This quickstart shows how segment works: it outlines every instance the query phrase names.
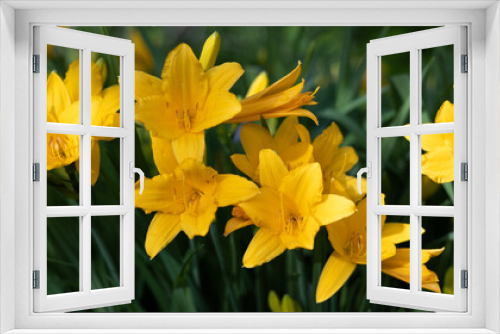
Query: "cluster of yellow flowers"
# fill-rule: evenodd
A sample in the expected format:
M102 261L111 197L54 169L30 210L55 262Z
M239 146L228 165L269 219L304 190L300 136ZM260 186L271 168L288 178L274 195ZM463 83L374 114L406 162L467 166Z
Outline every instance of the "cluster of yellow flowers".
M357 192L355 178L347 174L359 159L353 147L341 145L344 137L334 122L312 141L308 130L298 122L298 117L308 117L318 124L315 115L302 107L314 104L315 92L303 92L304 80L296 84L301 72L301 63L286 76L269 86L265 71L256 77L245 98L239 99L229 91L245 70L236 62L215 65L220 46L220 35L215 33L208 38L198 59L188 45L182 43L168 54L160 78L136 70L135 82L136 118L151 134L154 161L160 174L145 180L144 193L139 196L136 189L136 206L148 213L155 212L147 233L145 245L147 253L152 259L182 231L190 238L207 235L218 207L233 206L233 216L226 224L225 235L252 224L257 230L243 257L243 267L252 268L270 261L289 249L313 249L316 234L323 225L327 228L329 240L334 249L323 270L317 286L316 301L321 302L333 296L352 274L357 265L366 263L366 179L362 182L363 194ZM249 178L230 174L221 174L204 164L206 150L204 131L223 123L241 123L240 139L245 153L231 155L234 165ZM78 62L73 62L64 81L54 72L48 77L48 122L78 123ZM409 223L386 223L382 216L382 271L398 279L409 283L409 249L395 246L410 239ZM119 120L119 90L117 85L102 90L104 79L102 66L92 63L92 125L115 126ZM68 135L48 135L48 169L65 166L78 160L78 140ZM449 155L449 138L433 136L428 143L422 142L422 148L428 152L423 162L429 165L436 159ZM440 254L444 249L422 250L422 287L440 293L437 275L424 265L429 259ZM92 184L98 178L99 146L97 137L92 146ZM246 122L285 117L274 134L261 125ZM437 182L449 182L449 175L432 176L433 168L423 166L422 171ZM437 116L448 121L451 104L442 107Z

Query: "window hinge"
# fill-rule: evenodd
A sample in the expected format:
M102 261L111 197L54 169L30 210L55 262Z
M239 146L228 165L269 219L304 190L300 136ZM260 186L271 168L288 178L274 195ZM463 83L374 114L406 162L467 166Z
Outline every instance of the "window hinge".
M38 54L34 54L33 57L33 73L40 73L40 55Z
M468 271L466 270L461 270L461 288L463 289L467 289L468 287Z
M40 289L40 271L38 270L34 270L32 275L33 286L32 284L33 289Z
M461 73L468 73L468 56L464 54L462 54L461 57Z
M466 163L461 163L461 181L468 181L468 164Z
M35 182L39 182L40 180L40 164L38 163L34 163L33 165L32 176L32 180Z

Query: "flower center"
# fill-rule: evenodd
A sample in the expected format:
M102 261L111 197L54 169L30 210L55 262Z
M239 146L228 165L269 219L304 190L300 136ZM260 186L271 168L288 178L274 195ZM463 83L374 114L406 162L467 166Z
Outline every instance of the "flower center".
M61 160L64 160L70 157L72 153L71 150L74 149L70 144L67 136L65 135L51 135L48 144L51 150L53 156L56 157Z
M186 131L190 131L193 120L195 119L198 112L199 105L197 101L193 109L189 106L192 105L189 103L188 96L185 83L182 83L182 106L177 106L177 109L175 110L175 114L177 121L178 126L185 129ZM167 108L168 110L169 104L167 100Z
M284 232L289 235L294 235L303 231L304 227L304 221L303 217L299 214L292 212L296 210L292 210L285 204L285 199L280 191L279 195L280 201L280 207L279 216L282 223Z
M366 239L365 235L362 234L357 232L352 232L350 238L347 238L344 248L346 254L352 257L354 256L355 257L366 256Z

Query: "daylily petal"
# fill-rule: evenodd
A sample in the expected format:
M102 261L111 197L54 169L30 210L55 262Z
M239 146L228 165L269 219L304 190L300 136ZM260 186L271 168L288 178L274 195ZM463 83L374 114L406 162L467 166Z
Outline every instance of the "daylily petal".
M182 135L176 139L172 140L172 150L175 156L176 160L180 163L187 159L191 158L202 163L205 151L205 147L204 132L194 133L187 132Z
M319 204L314 207L313 215L319 221L321 225L325 225L333 223L341 219L349 216L355 212L356 208L355 204L350 200L342 196L328 194L330 195L323 195L322 200Z
M422 249L422 256L421 254L422 263L426 263L428 262L430 258L438 256L443 252L445 248L443 247L444 248L436 249Z
M256 168L259 164L259 152L263 149L275 149L273 139L268 131L262 127L256 124L246 124L241 127L240 136L241 143L249 160Z
M79 144L80 136L76 135L54 134L47 134L47 170L49 170L65 166L70 164L76 161L76 166L78 170L79 167L78 161L79 157Z
M103 90L103 98L100 112L102 116L101 120L91 119L91 125L104 126L117 126L115 117L118 116L119 121L119 114L115 114L120 108L120 85L114 85Z
M435 120L436 123L439 123L454 122L454 104L449 101L445 101L441 106L436 115Z
M278 193L274 189L266 187L267 188L261 188L259 194L247 201L240 203L239 205L244 211L247 216L258 226L262 226L276 234L280 234L283 228L279 214L280 202Z
M174 154L171 140L152 136L152 146L153 158L156 166L160 174L168 174L173 172L178 165L177 159Z
M74 102L62 112L57 116L59 116L58 121L59 123L72 124L79 124L80 122L80 105L79 101L75 101L77 102Z
M207 97L205 103L203 113L198 113L192 124L192 131L197 132L202 131L220 124L230 119L241 111L241 104L235 95L227 91L211 91Z
M314 155L315 161L319 162L324 170L329 167L331 163L333 158L338 150L339 145L343 142L343 136L340 130L335 122L332 122L330 126L323 131L320 135L316 137L313 143L314 149Z
M288 74L270 86L256 94L254 94L250 97L253 99L257 99L263 96L267 96L278 93L291 87L297 80L300 75L301 69L301 62L299 62L296 68Z
M260 184L264 187L270 187L277 190L280 186L283 178L288 172L287 168L280 157L272 150L268 149L260 150L259 158L260 162L259 167Z
M322 178L321 167L317 162L299 167L289 172L283 179L279 188L280 192L290 195L302 214L309 214L311 205L316 204L322 200L322 192L323 188L322 183Z
M196 57L190 47L186 44L182 43L169 53L166 60L161 74L162 82L162 90L168 94L170 107L174 110L185 115L199 112L198 110L203 108L209 89L208 77L204 72L201 64ZM174 116L174 121L178 118Z
M426 151L431 151L445 145L445 138L443 134L428 134L426 135L422 135L421 138L421 148Z
M323 268L316 290L316 303L320 303L328 299L336 293L345 283L355 270L356 264L351 262L336 252L334 251Z
M70 105L71 101L70 97L62 80L56 72L52 72L49 76L47 80L47 122L59 122L59 115L63 113ZM78 119L72 124L78 124Z
M159 175L151 179L145 178L143 194L139 195L139 182L136 183L135 196L135 206L141 208L147 213L158 211L168 213L179 214L184 211L182 193L183 189L181 184L171 175L167 174Z
M242 218L238 218L232 217L226 224L224 232L224 236L226 236L226 237L233 232L242 228L253 224L252 220Z
M99 141L93 140L91 144L91 185L94 186L98 178L100 170L100 147L98 142Z
M438 293L441 293L441 289L438 282L422 282L422 288Z
M253 238L248 247L244 255L243 260L243 266L247 268L253 268L260 265L270 261L276 257L280 255L285 251L285 247L278 236L272 233L266 231L262 229L259 229Z
M147 232L145 246L147 254L148 254L152 260L156 255L170 243L181 230L180 219L179 215L168 214L157 212L155 215L150 224Z
M67 72L66 73L64 82L69 93L72 102L78 101L80 99L79 84L79 80L80 70L79 59L70 64ZM91 96L97 96L101 94L103 85L103 80L101 70L92 60L91 65Z
M249 199L253 197L259 193L258 187L252 182L240 176L228 174L222 174L215 177L217 184L215 195L216 202L219 207L225 207L223 206L233 205L238 203Z
M179 125L176 115L172 108L167 108L167 102L162 94L157 96L149 96L141 99L136 103L135 110L135 116L136 120L142 122L147 129L152 132L153 136L169 139L175 139L185 133L185 129Z
M249 88L247 93L246 96L247 97L254 95L262 91L269 86L269 79L266 71L263 71L259 73L259 74L253 81Z
M234 164L238 169L249 177L256 182L260 181L258 177L256 177L256 166L252 165L252 164L245 154L232 154L231 159Z
M207 72L209 82L210 86L210 90L224 91L228 91L243 74L244 70L239 63L232 62L228 62L212 68Z
M359 158L354 148L350 146L346 146L339 148L330 165L324 167L328 171L341 172L345 172L350 170L359 160Z
M382 239L395 244L405 242L410 240L410 224L404 223L387 223L383 226L381 234Z
M301 142L289 147L280 153L280 156L285 164L289 170L295 169L300 166L314 162L313 153L313 146L307 143Z
M135 70L145 71L154 68L154 59L141 33L137 30L133 30L130 38L132 42L135 46Z
M312 250L314 247L315 237L320 227L319 222L313 217L308 216L302 223L302 227L290 227L290 231L286 231L280 235L281 240L284 245L288 249L302 248Z
M157 95L161 95L163 94L161 90L162 80L145 72L141 71L135 71L135 100L139 100L148 96Z
M422 174L426 175L436 183L443 183L450 182L454 180L454 154L453 150L445 146L441 146L427 153L422 155Z
M285 118L277 130L275 136L274 134L274 139L276 144L276 148L277 152L281 152L293 145L295 145L298 141L298 135L296 127L298 123L298 118L295 116L291 116Z
M214 66L216 59L220 49L221 41L220 35L217 31L210 35L209 37L205 42L200 57L200 61L202 64L204 70L206 71Z
M217 205L215 204L215 200L212 196L204 195L199 199L199 203L197 203L196 208L194 208L181 214L181 223L182 229L185 233L190 239L194 238L196 236L205 236L208 234L211 223L215 220L215 213L217 209Z

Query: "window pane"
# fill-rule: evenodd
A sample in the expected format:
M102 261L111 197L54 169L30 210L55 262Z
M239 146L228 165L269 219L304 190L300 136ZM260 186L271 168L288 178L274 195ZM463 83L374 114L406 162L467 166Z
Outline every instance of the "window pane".
M80 118L79 103L80 97L80 86L79 82L80 78L79 50L56 46L48 45L47 50L47 122L74 124L80 124Z
M120 205L120 165L121 139L117 138L101 137L92 137L91 151L91 175L92 188L91 197L92 205Z
M101 216L91 218L91 233L92 237L91 246L91 289L98 289L116 287L120 286L120 216Z
M120 127L120 88L118 82L120 74L120 57L92 52L91 77L91 94L92 98L91 109L91 125L95 126Z
M47 295L80 291L79 272L79 260L80 254L79 250L80 236L80 217L60 217L56 218L47 218Z
M47 134L47 206L63 206L80 205L79 189L80 187L79 168L80 136L76 135L56 134Z
M422 205L433 205L454 206L454 133L446 133L444 134L421 135L422 155L421 169L422 177Z
M409 171L409 147L410 149L409 141L404 137L390 137L388 138L381 138L381 190L384 195L385 193L385 205L409 205L410 182Z
M453 45L427 49L421 50L422 58L422 109L421 124L432 123L444 123L453 122L453 106L454 68L454 58Z
M421 235L422 245L422 287L424 291L429 291L448 294L453 294L453 273L454 259L453 255L454 239L454 220L450 217L422 217L422 228L426 231Z
M410 52L382 56L381 60L381 126L403 126L409 124L410 88Z
M410 273L410 245L409 241L410 237L410 216L381 216L381 241L382 279L381 286L404 289L409 289Z

